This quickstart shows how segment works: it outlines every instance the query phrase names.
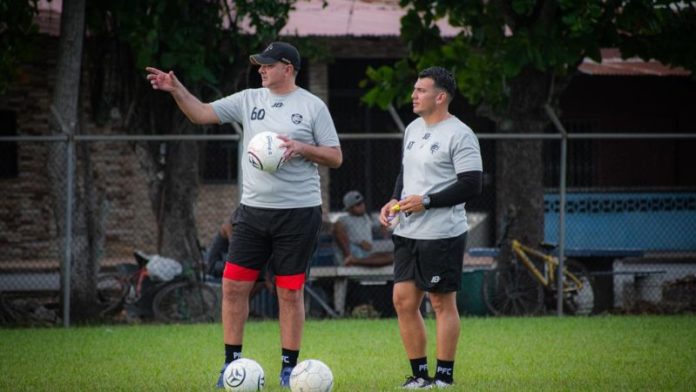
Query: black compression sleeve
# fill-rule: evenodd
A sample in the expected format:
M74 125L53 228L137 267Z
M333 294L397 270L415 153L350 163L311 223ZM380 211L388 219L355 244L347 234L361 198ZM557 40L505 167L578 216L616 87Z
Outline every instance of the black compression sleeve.
M458 173L456 182L445 189L439 192L429 195L431 201L430 206L432 208L454 206L468 201L482 192L482 172L478 171L469 171L471 172Z
M392 195L392 199L400 200L401 196L401 193L403 189L403 164L399 173L397 177Z

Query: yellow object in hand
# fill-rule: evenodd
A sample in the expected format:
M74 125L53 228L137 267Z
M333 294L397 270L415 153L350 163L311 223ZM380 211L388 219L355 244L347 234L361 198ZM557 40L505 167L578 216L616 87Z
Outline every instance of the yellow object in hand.
M397 214L400 210L401 208L399 204L397 203L390 208L390 212L387 218L388 223L389 221L388 229L390 230L394 230L395 228L399 223L399 217Z

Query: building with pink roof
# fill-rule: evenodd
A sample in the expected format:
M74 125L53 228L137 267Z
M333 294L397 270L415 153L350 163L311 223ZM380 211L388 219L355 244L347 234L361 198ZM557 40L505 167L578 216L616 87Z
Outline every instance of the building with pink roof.
M311 38L320 47L326 48L328 56L323 60L304 59L299 83L327 102L340 134L397 133L399 128L389 113L365 105L360 101L366 90L360 87L367 66L390 65L407 54L407 49L399 37L400 19L404 14L397 0L329 0L326 8L321 0L298 0L282 33L282 39ZM602 62L587 59L579 66L580 74L575 77L560 100L562 122L570 132L693 132L696 128L693 112L696 101L696 87L685 69L667 67L657 62L622 58L616 49L602 50ZM637 142L585 141L569 170L576 174L571 185L576 187L601 185L633 186L635 179L647 179L658 186L692 185L683 168L696 168L696 162L690 153L689 142L657 141L646 146ZM44 36L40 59L23 67L19 80L0 101L0 118L10 118L0 128L11 136L48 134L50 96L53 87L57 54L56 38L60 30L61 0L40 0L37 21ZM398 164L399 141L395 138L390 140L357 141L353 139L344 139L344 169L332 171L325 204L331 210L340 209L342 194L349 189L361 188L373 207L388 196ZM18 243L36 243L35 238L45 238L45 218L50 218L45 187L21 181L25 179L45 179L43 154L36 144L25 144L17 152L17 165L2 189L3 194L14 195L0 202L0 211L23 212L19 215L0 215L0 220L8 223L10 234L0 232L0 242L11 237ZM109 223L112 230L107 233L114 246L129 247L152 234L152 230L145 225L135 228L133 233L122 230L133 216L150 216L149 206L141 201L138 211L119 214L118 206L127 204L122 199L145 193L139 185L137 160L132 151L120 144L98 156L109 160L109 175L102 176L114 198L115 220ZM217 229L219 211L230 211L236 189L236 171L228 167L223 176L212 181L205 177L200 191L201 237L205 242ZM478 115L475 108L459 96L452 104L452 111L478 133L496 133L494 123ZM210 149L205 151L211 158L229 163L237 160L236 150L228 145L209 143ZM93 122L86 125L85 133L125 133L120 127L98 127ZM625 156L640 154L652 157L629 167ZM396 110L404 123L415 117L409 107ZM445 23L438 25L445 36L455 36L459 30ZM490 140L481 142L487 156L494 155ZM374 166L367 165L367 157L377 157ZM600 170L606 164L622 170ZM28 216L39 217L33 227ZM37 250L31 247L24 247L27 254ZM89 96L82 100L89 106ZM22 223L22 230L13 230Z
M289 38L294 37L309 37L341 39L397 39L400 35L400 20L406 12L399 6L399 0L330 0L324 7L324 0L298 0L289 15L288 22L281 32L281 36ZM689 76L690 72L682 68L673 68L653 60L645 61L639 58L622 59L618 49L605 49L601 51L602 61L598 63L588 58L579 67L579 71L589 75L618 75ZM39 13L37 21L41 32L52 35L58 35L60 30L60 15L62 8L62 0L40 0L38 3ZM439 21L438 26L443 37L453 37L460 33L461 29L453 27L444 21ZM374 57L384 57L375 53Z

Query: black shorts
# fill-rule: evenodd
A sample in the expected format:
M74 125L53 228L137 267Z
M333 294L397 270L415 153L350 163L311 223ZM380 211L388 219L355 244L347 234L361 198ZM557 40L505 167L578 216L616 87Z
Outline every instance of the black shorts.
M460 290L461 286L463 260L466 244L467 232L457 237L432 240L418 240L392 235L394 246L394 271L395 283L405 281L414 280L417 287L427 292L452 292Z
M232 218L233 232L228 261L224 276L229 279L246 280L255 280L266 264L276 279L277 286L294 289L299 289L305 280L311 257L315 251L322 220L322 211L320 206L294 209L265 209L240 205L234 213Z

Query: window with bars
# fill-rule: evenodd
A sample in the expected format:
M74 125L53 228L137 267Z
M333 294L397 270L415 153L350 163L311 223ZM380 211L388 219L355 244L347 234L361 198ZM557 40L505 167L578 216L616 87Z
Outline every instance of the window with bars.
M14 178L18 177L18 149L17 142L0 142L0 179ZM0 110L0 136L17 136L17 124L16 113L12 111Z
M205 183L236 183L238 175L238 150L239 142L231 140L213 140L203 142L200 155L200 174L201 180ZM207 130L207 134L223 135L236 134L234 128L229 124L212 126Z

